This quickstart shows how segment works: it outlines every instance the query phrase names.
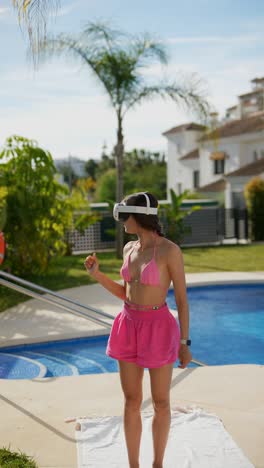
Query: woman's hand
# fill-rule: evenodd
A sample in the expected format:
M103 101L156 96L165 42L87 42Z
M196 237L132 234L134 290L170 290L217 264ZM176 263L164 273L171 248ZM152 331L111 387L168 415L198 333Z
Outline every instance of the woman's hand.
M86 259L84 263L85 267L87 271L91 276L95 276L95 275L99 270L99 264L96 255L96 253L93 253L93 255L89 255Z
M185 344L181 344L179 352L179 357L180 365L177 367L184 369L188 365L192 358L192 355L190 351L188 346Z

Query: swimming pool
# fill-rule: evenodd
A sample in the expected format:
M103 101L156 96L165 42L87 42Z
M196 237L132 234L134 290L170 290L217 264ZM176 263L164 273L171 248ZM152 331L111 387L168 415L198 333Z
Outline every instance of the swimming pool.
M193 358L204 362L210 365L237 364L264 364L264 284L251 284L233 285L202 286L188 287L187 290L190 309L190 335L192 339L192 352ZM118 368L116 361L105 355L105 351L108 335L97 337L92 337L4 348L0 348L0 378L15 379L27 379L96 373L111 372L117 372ZM173 291L169 291L167 299L168 306L172 309L176 309ZM192 363L187 367L193 367ZM177 361L175 367L179 366Z

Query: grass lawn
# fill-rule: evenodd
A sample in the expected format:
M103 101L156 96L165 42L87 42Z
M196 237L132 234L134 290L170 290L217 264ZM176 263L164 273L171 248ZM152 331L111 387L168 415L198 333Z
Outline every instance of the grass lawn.
M205 272L234 271L264 271L264 244L254 245L221 246L211 247L182 248L184 259L186 273ZM94 280L86 273L83 264L86 255L76 255L78 256L61 257L53 260L50 265L48 271L43 275L28 276L26 279L45 287L53 290L57 290L80 286L94 283ZM116 258L114 252L97 253L101 270L115 280L119 278L119 271L122 261ZM28 299L28 297L4 287L0 287L0 312L10 307Z

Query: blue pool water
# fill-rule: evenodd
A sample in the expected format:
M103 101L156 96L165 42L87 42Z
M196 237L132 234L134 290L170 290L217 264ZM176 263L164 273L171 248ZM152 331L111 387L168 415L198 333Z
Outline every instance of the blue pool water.
M192 352L193 358L204 362L210 365L237 364L241 363L264 364L264 284L248 284L246 285L231 285L192 287L187 289L190 312L190 335L192 339ZM104 354L108 337L106 336L84 338L61 341L4 348L0 348L0 378L17 379L43 377L49 377L109 372L118 372L117 362ZM168 306L172 309L176 309L173 291L169 291L167 299ZM195 364L191 364L187 367L191 367ZM177 361L175 367L179 366Z

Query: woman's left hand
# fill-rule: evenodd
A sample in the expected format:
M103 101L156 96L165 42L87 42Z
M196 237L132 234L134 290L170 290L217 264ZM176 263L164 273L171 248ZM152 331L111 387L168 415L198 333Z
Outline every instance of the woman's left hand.
M189 348L186 344L181 344L179 352L179 357L180 365L177 367L184 369L188 365L192 358L192 355Z

